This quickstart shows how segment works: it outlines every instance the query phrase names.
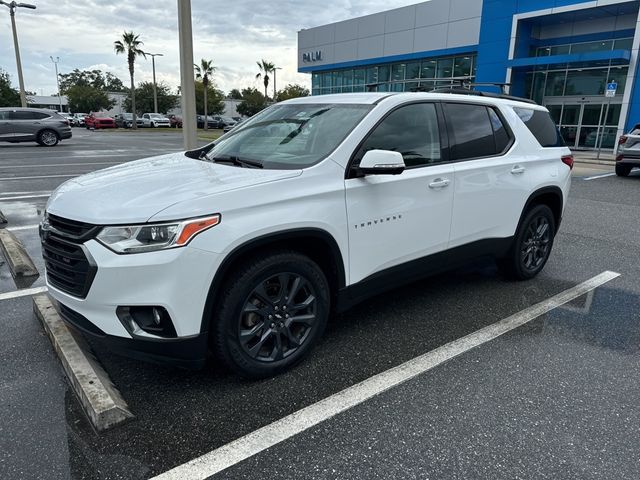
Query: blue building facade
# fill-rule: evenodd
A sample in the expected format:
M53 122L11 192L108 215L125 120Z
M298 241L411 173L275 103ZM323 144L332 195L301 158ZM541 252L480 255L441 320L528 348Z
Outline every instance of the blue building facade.
M601 0L584 2L569 0L433 0L407 7L300 31L298 35L299 53L299 71L312 74L312 94L364 91L408 91L434 88L464 80L480 83L507 83L511 94L533 99L548 108L568 145L574 149L613 148L617 137L640 121L640 89L636 89L638 47L640 43L638 16L640 1ZM615 96L605 96L607 84L617 85ZM476 88L491 90L490 85Z

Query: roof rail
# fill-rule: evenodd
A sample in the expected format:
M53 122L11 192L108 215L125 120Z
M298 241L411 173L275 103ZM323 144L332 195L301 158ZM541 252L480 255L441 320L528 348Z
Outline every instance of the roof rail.
M537 105L536 101L520 97L510 95L503 93L499 93L479 91L466 88L461 88L452 84L450 87L438 87L429 91L433 93L445 93L480 96L491 98L495 98L506 99L531 104ZM489 84L493 86L498 84Z

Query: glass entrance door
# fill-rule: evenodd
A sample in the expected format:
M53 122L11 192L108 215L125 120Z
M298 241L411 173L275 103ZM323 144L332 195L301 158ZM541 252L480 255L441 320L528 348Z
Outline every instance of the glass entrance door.
M608 149L614 147L621 107L620 103L611 103L607 113L607 103L600 98L589 100L572 101L568 99L564 101L553 100L545 103L558 127L567 145L574 149L597 149L602 139L602 148Z

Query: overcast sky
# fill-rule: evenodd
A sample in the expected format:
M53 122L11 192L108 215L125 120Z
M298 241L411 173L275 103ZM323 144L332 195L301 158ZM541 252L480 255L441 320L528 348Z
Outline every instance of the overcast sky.
M166 55L156 59L157 81L164 81L174 88L179 84L179 65L176 0L28 0L37 5L37 10L18 9L16 16L26 89L40 94L49 95L56 92L54 66L48 56L60 57L59 72L64 73L75 69L99 69L113 72L128 86L128 74L125 56L114 54L113 43L126 29L140 34L146 51ZM277 75L278 87L294 82L310 87L310 75L297 73L297 30L412 4L418 0L240 0L232 1L210 0L192 0L194 45L194 60L198 63L201 58L213 59L218 69L214 81L223 91L261 85L254 77L259 72L255 62L263 58L283 68ZM14 87L18 85L8 9L0 5L0 67L10 73ZM136 82L152 80L151 61L141 58L135 63Z

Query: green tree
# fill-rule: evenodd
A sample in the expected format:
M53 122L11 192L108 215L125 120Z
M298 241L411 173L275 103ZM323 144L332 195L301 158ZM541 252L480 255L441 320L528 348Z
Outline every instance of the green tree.
M136 120L136 109L135 92L134 73L135 59L139 56L146 58L146 54L141 48L144 44L133 31L129 32L125 31L120 39L114 42L114 49L117 54L126 54L130 76L130 87L132 110L133 119L132 120L132 128L137 129Z
M10 75L4 70L0 69L0 107L14 107L20 105L20 96L18 90L14 89L11 85Z
M216 69L213 65L213 60L201 59L200 65L194 64L196 75L196 79L201 81L203 85L203 89L202 89L204 97L203 98L204 113L205 119L208 115L208 94L210 83L210 79ZM204 129L208 131L208 123L206 120L204 123Z
M250 117L267 107L267 100L263 94L254 88L247 88L242 90L242 102L236 107L239 114Z
M77 112L96 112L104 109L108 109L112 108L116 101L110 99L105 91L89 85L76 85L69 88L66 93L68 99L70 111Z
M265 90L264 97L268 99L268 87L270 79L269 74L273 72L275 68L274 63L265 61L263 58L260 62L257 62L260 72L256 75L256 79L262 78Z
M141 115L146 112L154 112L153 82L142 82L136 89L135 95L136 99L136 114ZM170 87L166 84L162 82L157 84L157 91L158 107L159 113L166 113L170 110L176 107L179 103L178 96L171 93ZM124 100L123 106L126 111L131 112L132 108L131 98L129 97Z
M232 99L241 100L242 100L242 93L237 89L232 89L229 93L228 97Z
M310 96L310 92L308 88L302 86L297 84L288 84L285 88L279 91L276 96L276 101L279 102L294 98Z
M62 94L66 94L67 90L72 87L77 85L82 86L91 86L105 91L116 92L121 92L126 90L121 80L110 72L103 73L101 70L83 70L75 69L71 72L66 74L59 74L60 88Z
M207 88L207 115L223 114L224 110L224 93L221 91L213 88L211 84ZM204 114L205 109L204 100L204 93L205 89L202 81L195 81L196 103L196 110L198 114Z

